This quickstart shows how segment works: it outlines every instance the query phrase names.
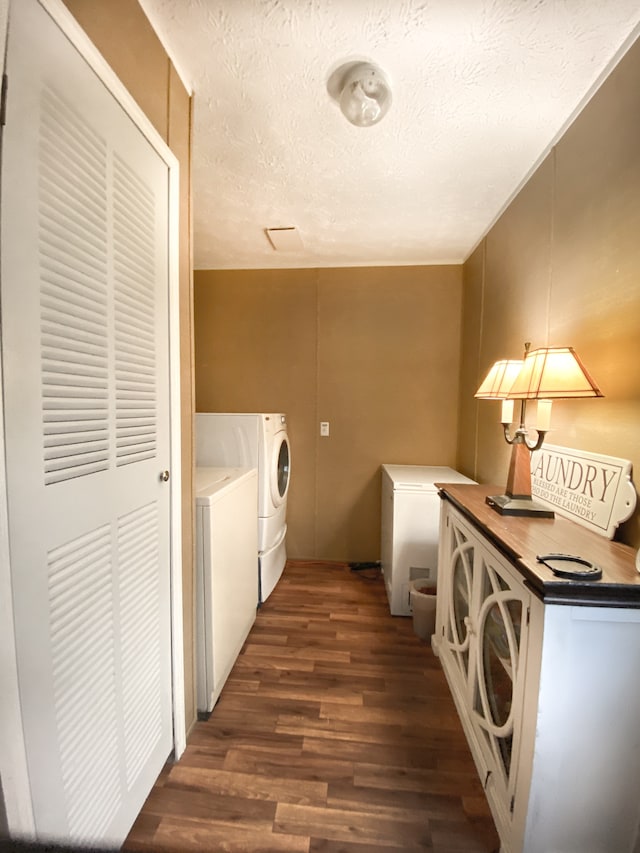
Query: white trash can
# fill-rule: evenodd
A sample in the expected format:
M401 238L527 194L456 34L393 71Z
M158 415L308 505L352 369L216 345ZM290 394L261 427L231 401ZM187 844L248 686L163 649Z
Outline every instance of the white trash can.
M431 635L435 632L436 612L436 587L429 585L429 581L422 579L417 579L410 582L410 601L412 613L414 633L423 640L430 640Z

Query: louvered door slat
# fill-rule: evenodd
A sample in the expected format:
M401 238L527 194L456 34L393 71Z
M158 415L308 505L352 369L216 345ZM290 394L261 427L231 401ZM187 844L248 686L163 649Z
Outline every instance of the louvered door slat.
M60 742L64 786L70 809L70 830L77 839L94 837L116 811L120 803L117 745L118 732L114 684L115 663L113 621L113 593L110 526L106 526L50 552L48 560L50 608L55 705ZM101 822L96 825L92 811L93 799L101 797L110 804ZM100 715L95 715L96 705L100 705ZM112 750L110 755L105 752L108 744Z
M124 668L123 675L123 689L125 724L125 745L127 780L129 784L133 783L143 764L145 755L161 735L161 708L158 701L161 669L158 655L159 605L157 578L157 505L151 504L121 518L118 525L118 546L120 569L120 598Z
M43 90L40 144L41 156L45 164L40 166L39 216L41 265L42 397L44 436L51 420L67 423L66 433L71 432L78 418L100 423L100 439L88 445L73 441L66 445L59 437L54 450L45 442L43 449L45 483L51 485L106 470L109 464L108 423L108 330L107 317L108 291L106 242L107 224L107 146L68 103L51 86ZM76 271L75 279L70 281L63 272L71 268ZM92 346L92 360L85 358L86 343ZM56 163L55 170L46 165ZM63 360L64 370L58 369Z
M68 293L82 294L90 304L96 302L106 306L106 293L95 288L95 278L92 271L88 274L83 271L79 265L69 265L64 259L59 257L42 255L40 261L42 279L47 282L62 285Z
M75 233L84 236L86 241L92 242L98 245L103 245L105 253L107 249L104 232L104 221L100 218L101 210L97 205L92 209L83 210L82 214L78 213L76 205L74 195L62 190L59 185L59 172L56 170L49 173L41 167L40 174L41 185L45 198L47 195L56 197L56 209L60 219L49 222L49 233L55 233L54 229L58 228L62 225ZM45 206L41 211L41 218L46 219L49 214Z
M116 158L114 166L114 244L116 315L115 327L116 341L116 455L118 465L125 465L155 457L157 424L155 367L156 363L154 314L152 310L154 289L155 268L153 223L155 219L155 201L147 186L134 174L120 158Z
M153 369L155 362L153 355L149 353L149 347L145 348L138 339L131 336L127 337L121 330L117 338L119 362L120 376L146 376L153 373Z

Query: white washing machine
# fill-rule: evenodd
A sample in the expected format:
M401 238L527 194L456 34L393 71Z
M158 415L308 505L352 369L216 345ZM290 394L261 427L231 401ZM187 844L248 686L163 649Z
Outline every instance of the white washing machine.
M197 413L196 418L196 466L225 466L256 467L258 471L258 554L260 604L264 602L272 592L283 571L286 560L286 511L291 469L291 454L285 414L280 413Z

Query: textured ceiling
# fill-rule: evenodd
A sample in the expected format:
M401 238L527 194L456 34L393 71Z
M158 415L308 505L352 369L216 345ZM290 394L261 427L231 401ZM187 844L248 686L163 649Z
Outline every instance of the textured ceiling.
M193 188L195 267L207 269L450 263L465 259L581 106L639 33L640 4L635 0L327 0L139 0L194 97ZM349 124L327 92L327 80L339 65L353 59L370 59L382 67L393 87L393 103L387 116L376 126L360 129ZM264 229L296 226L305 248L288 252L275 252Z

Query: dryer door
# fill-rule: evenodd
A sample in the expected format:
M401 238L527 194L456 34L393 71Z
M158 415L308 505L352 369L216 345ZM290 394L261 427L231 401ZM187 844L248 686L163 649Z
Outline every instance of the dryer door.
M291 459L289 442L286 433L275 435L274 440L273 454L270 467L270 487L271 497L274 507L278 507L285 501L289 487Z

